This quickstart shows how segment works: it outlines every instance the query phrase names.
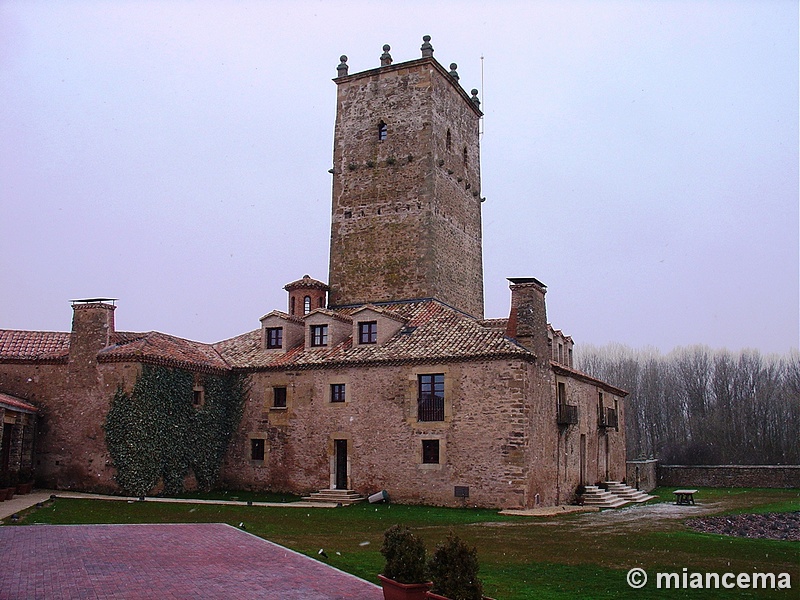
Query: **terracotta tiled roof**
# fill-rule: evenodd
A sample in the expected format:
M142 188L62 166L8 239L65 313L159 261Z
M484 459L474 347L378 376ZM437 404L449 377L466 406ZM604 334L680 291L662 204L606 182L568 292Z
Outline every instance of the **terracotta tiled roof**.
M552 360L550 362L554 372L575 378L598 386L609 392L622 397L628 396L629 392L598 379L588 374Z
M13 361L53 361L66 360L69 349L70 334L62 332L50 332L7 330L0 330L0 360Z
M227 370L229 367L212 345L196 342L157 332L150 332L142 334L125 333L117 334L119 342L102 350L98 354L99 362L110 362L137 361L168 366L208 370L212 371Z
M297 316L287 314L287 313L278 310L274 310L259 319L261 322L270 317L275 316L285 320L297 323L303 325L303 319Z
M111 345L98 353L98 357L101 362L137 361L179 367L210 370L227 370L228 366L211 345L183 339L157 332L116 332L111 335ZM51 332L0 330L0 361L9 362L67 362L69 351L71 334L66 332Z
M30 413L37 413L39 408L11 395L0 393L0 407L7 408L13 410Z
M504 356L532 360L533 354L505 336L499 331L482 326L481 322L434 300L380 304L382 309L406 321L407 325L383 345L353 345L351 338L332 348L304 349L302 344L283 353L269 352L263 349L260 331L256 330L216 344L215 348L233 368L254 369L317 368L336 365L378 363L423 362L427 363L499 357ZM349 307L335 312L350 315L361 307Z
M379 314L386 317L405 324L405 319L396 313L385 309L381 307L374 304L366 304L352 311L351 315L355 315L359 314L364 311L370 310Z
M507 327L508 323L508 318L496 318L492 319L484 319L479 322L482 326L493 329L501 330L505 331Z
M383 345L353 345L351 337L334 347L305 349L302 344L283 353L265 350L260 329L212 345L188 340L157 332L115 332L111 337L112 344L98 353L98 362L120 362L131 361L207 371L222 371L232 368L251 370L259 369L312 368L350 364L427 363L507 357L533 361L533 354L509 338L500 330L435 300L421 300L408 302L378 303L369 306L406 324ZM67 360L70 333L35 332L0 330L0 360L12 361ZM352 322L352 314L364 307L353 306L335 310L321 309L313 311L347 323Z
M285 285L284 289L288 291L292 291L296 289L317 289L327 291L330 289L328 285L323 282L312 278L308 275L304 275L302 279L290 283Z
M347 324L352 324L352 318L348 311L325 309L327 308L318 308L313 310L304 316L304 318L308 317L315 314L323 314L337 320Z

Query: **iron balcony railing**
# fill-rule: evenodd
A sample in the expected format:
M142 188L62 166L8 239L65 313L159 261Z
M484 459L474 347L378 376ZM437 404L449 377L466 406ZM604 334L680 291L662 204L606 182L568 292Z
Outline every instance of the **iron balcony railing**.
M440 396L430 395L419 397L418 404L418 421L444 421L444 398Z
M557 409L557 421L559 425L563 425L578 424L578 405L558 404Z
M607 428L618 428L618 419L617 410L611 408L601 407L599 415L599 426Z

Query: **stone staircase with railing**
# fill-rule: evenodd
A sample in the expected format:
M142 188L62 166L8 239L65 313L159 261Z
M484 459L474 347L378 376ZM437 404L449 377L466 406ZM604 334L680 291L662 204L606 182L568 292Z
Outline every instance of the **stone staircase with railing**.
M345 506L364 501L365 498L353 490L333 489L324 489L302 498L306 501L339 504Z
M625 484L613 481L606 482L609 492L630 502L639 503L645 502L656 497L639 490L637 490Z

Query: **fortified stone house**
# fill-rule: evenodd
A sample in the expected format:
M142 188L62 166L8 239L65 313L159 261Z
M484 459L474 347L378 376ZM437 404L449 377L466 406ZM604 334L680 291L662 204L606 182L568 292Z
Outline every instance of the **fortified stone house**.
M624 392L572 368L572 339L547 324L544 284L534 278L510 278L511 309L507 319L484 319L481 226L481 191L478 124L481 115L476 89L468 95L460 86L454 63L448 71L434 59L429 37L425 36L421 58L394 65L386 45L378 68L350 75L344 55L338 66L329 284L305 276L287 285L287 311L274 310L262 317L259 329L215 344L204 344L157 333L116 332L113 301L99 299L75 301L72 333L0 330L0 398L37 407L42 418L33 460L38 482L55 487L91 490L118 490L103 428L115 390L131 390L145 365L158 365L191 373L192 401L202 406L204 377L228 373L245 373L250 381L243 416L225 454L219 483L234 488L308 493L325 489L352 490L363 495L385 489L398 502L497 507L528 507L573 502L578 486L625 478Z

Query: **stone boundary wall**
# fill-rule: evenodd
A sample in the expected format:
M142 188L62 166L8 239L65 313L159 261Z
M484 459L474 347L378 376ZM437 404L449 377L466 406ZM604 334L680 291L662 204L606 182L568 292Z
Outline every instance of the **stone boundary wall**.
M626 483L630 486L643 491L648 492L654 489L659 485L657 476L658 462L655 458L645 460L635 460L626 462Z
M657 482L659 486L692 487L751 487L774 488L800 488L800 465L666 465L658 464L657 469Z

